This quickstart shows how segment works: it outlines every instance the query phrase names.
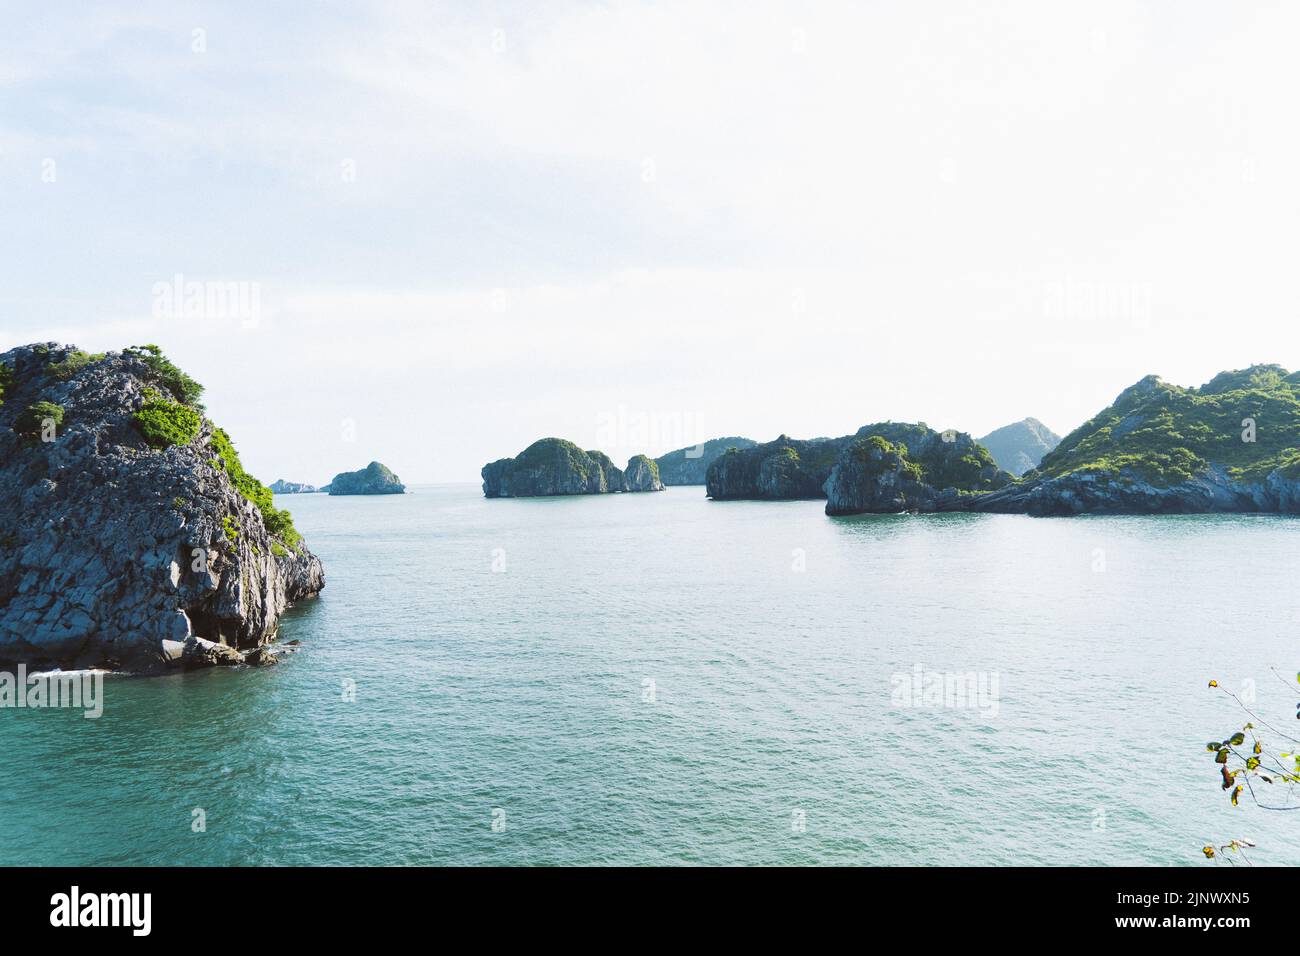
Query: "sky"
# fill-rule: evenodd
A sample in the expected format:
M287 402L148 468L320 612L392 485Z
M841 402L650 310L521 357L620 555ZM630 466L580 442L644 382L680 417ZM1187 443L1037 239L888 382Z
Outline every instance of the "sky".
M378 458L409 483L475 481L481 466L552 434L625 460L720 436L841 435L886 419L982 433L1032 415L1064 435L1149 372L1185 386L1258 361L1300 367L1295 267L1300 199L1300 126L1294 122L1300 4L1199 2L693 3L137 3L113 13L106 4L0 2L0 347L54 340L98 351L153 341L205 386L208 414L231 434L254 475L319 483Z

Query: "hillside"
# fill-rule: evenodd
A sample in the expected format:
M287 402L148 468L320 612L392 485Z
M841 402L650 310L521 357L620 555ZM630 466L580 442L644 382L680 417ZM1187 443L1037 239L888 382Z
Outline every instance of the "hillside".
M842 507L832 500L830 513L853 513L858 494L838 482L828 485L838 464L860 460L857 454L846 460L843 456L866 438L879 437L905 464L917 467L921 483L936 489L955 488L961 491L987 491L1003 486L1011 477L998 469L989 452L964 433L937 433L923 424L885 422L861 427L855 434L838 438L792 439L787 436L747 449L729 449L708 468L706 492L713 499L811 499L828 497L828 489L837 483L844 500Z
M1047 514L1097 513L1300 512L1300 375L1277 365L1256 365L1247 369L1222 372L1200 388L1180 387L1151 374L1123 391L1112 404L1068 435L1016 486L979 503L979 508Z
M995 430L978 440L990 453L1001 468L1017 477L1038 466L1042 458L1059 444L1061 439L1041 422L1031 417Z
M740 437L724 437L705 441L702 445L695 445L675 450L655 459L664 485L705 485L708 466L730 448L746 449L754 447L758 443L751 439Z

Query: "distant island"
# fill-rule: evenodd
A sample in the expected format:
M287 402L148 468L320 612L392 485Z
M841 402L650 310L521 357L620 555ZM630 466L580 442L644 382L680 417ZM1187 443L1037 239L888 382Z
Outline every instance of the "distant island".
M299 494L316 493L322 490L313 485L304 483L293 482L289 482L282 479L278 479L269 486L273 494Z
M484 496L490 498L529 497L663 491L658 464L644 455L633 456L625 469L619 469L607 455L598 451L584 451L572 442L558 438L544 438L535 442L514 458L503 458L485 465L481 471Z
M492 462L482 469L484 495L490 498L659 490L669 483L693 484L702 470L706 494L716 501L826 499L826 513L833 516L906 511L970 511L1041 515L1239 512L1300 514L1300 375L1277 365L1260 365L1221 373L1200 388L1175 387L1150 374L1123 392L1114 403L1062 440L1033 417L997 430L985 437L997 451L957 430L935 431L923 423L879 422L838 438L795 439L785 435L764 444L741 438L721 438L668 453L653 462L637 455L622 472L605 455L557 438L540 439L518 456Z
M743 450L734 448L717 458L707 470L706 493L715 500L754 499L784 500L826 498L828 515L884 511L956 509L962 495L994 490L1010 483L1014 478L997 467L988 451L964 433L934 431L923 423L911 424L887 422L864 426L851 436L797 440L784 435L775 440Z
M1018 478L1029 470L1037 467L1044 456L1058 445L1061 439L1041 422L1032 417L995 430L977 441L990 452L999 467Z
M748 438L738 437L726 437L707 440L700 444L675 450L656 459L661 479L666 486L693 485L705 485L708 466L729 448L746 449L754 447L758 442Z
M0 354L0 665L120 669L140 673L217 664L274 664L269 647L286 607L323 589L324 570L294 526L290 514L273 506L272 492L244 469L230 436L206 417L199 385L152 344L97 355L53 343L37 343Z
M405 487L393 471L378 461L372 461L368 466L357 471L341 473L335 476L331 483L323 490L332 496L405 494Z

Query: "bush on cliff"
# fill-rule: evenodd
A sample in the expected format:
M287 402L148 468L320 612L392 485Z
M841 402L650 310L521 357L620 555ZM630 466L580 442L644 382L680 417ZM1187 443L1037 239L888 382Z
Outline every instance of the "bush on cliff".
M159 396L147 399L139 410L132 415L132 423L150 446L156 449L163 449L176 445L186 445L198 435L201 424L199 416L192 408Z
M56 429L62 424L64 417L64 410L62 406L46 401L40 401L29 406L15 419L14 430L23 436L33 436L41 433L45 421L52 421Z
M81 350L76 350L69 353L62 361L50 363L47 367L47 373L58 380L65 381L71 378L78 372L90 365L105 358L105 353L96 353L92 354Z
M126 357L140 359L149 368L157 382L170 393L178 401L202 410L203 407L199 401L204 387L168 359L157 345L148 344L124 349L122 354Z
M245 471L237 453L227 433L223 429L215 428L211 440L211 447L216 456L215 462L224 470L239 493L255 505L261 514L268 533L280 538L289 547L297 547L301 537L293 525L290 513L286 510L276 509L273 504L273 493L253 476Z

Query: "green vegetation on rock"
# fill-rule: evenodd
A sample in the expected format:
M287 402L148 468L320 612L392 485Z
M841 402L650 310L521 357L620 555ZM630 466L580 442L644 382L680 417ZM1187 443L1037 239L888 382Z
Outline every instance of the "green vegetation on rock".
M14 373L13 369L8 365L4 363L0 363L0 405L3 405L6 389L12 385Z
M47 373L56 379L62 381L68 380L84 368L105 358L105 353L90 353L80 350L74 350L59 362L50 363L47 367Z
M132 415L132 423L150 446L156 449L163 449L176 445L186 445L198 435L201 425L201 419L196 411L187 406L160 396L156 395L146 399L141 408Z
M516 457L499 459L484 466L481 472L485 497L529 497L663 491L656 463L644 455L633 455L626 469L619 469L605 453L598 451L584 451L574 443L563 439L551 437L535 441Z
M333 495L358 495L403 494L406 489L393 471L378 461L372 461L366 468L352 472L341 473L336 475L328 487L328 494Z
M558 438L545 438L537 441L529 446L514 459L516 468L528 469L535 468L566 471L576 475L583 480L587 480L590 476L593 461L588 454L571 441Z
M1178 387L1150 375L1123 392L1113 404L1065 437L1057 448L1042 458L1035 478L1054 478L1077 473L1128 475L1157 487L1169 487L1205 474L1212 464L1224 468L1230 479L1261 480L1277 468L1290 478L1300 474L1300 377L1276 365L1259 365L1243 370L1223 372L1199 389Z
M276 509L273 504L273 493L253 476L245 471L237 453L228 435L223 429L214 428L210 444L218 462L240 494L255 505L261 514L268 533L281 539L288 547L295 548L301 540L301 536L294 527L290 513L286 510Z
M40 434L46 420L52 420L57 430L64 420L64 407L44 400L28 406L15 420L14 430L23 436L32 436Z
M149 368L157 382L178 401L202 410L203 407L199 401L204 387L168 359L157 345L148 344L124 349L122 354L126 357L140 359Z
M986 492L1000 487L1011 479L999 470L988 450L963 433L948 434L950 441L924 424L885 422L863 426L853 435L837 438L793 439L783 434L773 441L746 449L730 449L711 464L706 475L707 494L715 498L755 498L778 499L817 498L826 497L825 486L842 453L862 454L881 449L875 444L860 445L860 440L877 437L904 461L909 476L919 469L916 479L938 490L953 488L967 492Z

